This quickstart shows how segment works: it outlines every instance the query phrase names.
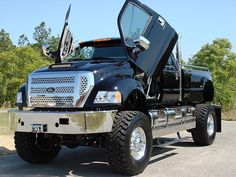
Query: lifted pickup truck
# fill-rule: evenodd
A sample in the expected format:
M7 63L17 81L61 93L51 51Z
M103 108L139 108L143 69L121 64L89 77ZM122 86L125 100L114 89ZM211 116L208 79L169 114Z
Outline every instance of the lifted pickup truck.
M221 107L210 104L214 97L214 90L211 75L207 69L193 66L181 67L178 49L176 58L173 53L174 46L178 43L178 36L176 32L164 18L148 7L136 0L127 0L122 8L118 18L118 26L121 38L110 38L94 40L80 43L79 47L73 49L72 43L73 39L68 26L69 9L67 13L59 48L55 53L44 48L45 54L55 58L55 64L40 69L29 74L27 84L20 88L17 95L17 105L20 109L14 112L17 118L17 126L15 134L15 146L20 157L30 163L40 164L52 161L58 154L62 145L72 148L79 146L93 146L106 148L109 165L115 170L124 174L133 175L141 173L148 164L151 154L154 140L170 133L175 133L185 130L191 132L194 142L199 145L209 145L213 143L217 132L221 132ZM32 109L23 110L24 106Z

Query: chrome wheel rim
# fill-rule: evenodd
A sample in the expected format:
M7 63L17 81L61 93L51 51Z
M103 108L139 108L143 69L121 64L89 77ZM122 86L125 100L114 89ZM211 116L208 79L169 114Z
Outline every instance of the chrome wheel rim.
M140 160L145 154L146 146L146 136L144 130L140 127L138 127L134 129L131 134L130 145L130 153L132 157L136 160Z
M212 136L214 133L214 119L212 114L209 114L207 121L207 132L209 136Z

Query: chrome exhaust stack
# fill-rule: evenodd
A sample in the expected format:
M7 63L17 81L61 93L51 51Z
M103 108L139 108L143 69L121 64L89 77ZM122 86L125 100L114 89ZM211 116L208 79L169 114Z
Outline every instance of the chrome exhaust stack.
M182 102L182 97L183 99L182 94L183 96L182 89L182 57L181 46L181 42L182 34L178 34L178 40L176 46L176 57L178 62L179 68L178 74L179 84L179 97L178 101L181 102Z

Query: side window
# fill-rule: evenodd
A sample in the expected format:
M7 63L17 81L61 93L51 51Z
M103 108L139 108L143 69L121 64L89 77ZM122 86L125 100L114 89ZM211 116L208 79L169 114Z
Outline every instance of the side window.
M165 67L165 71L166 70L176 71L177 69L175 64L174 61L173 55L172 54L169 58Z

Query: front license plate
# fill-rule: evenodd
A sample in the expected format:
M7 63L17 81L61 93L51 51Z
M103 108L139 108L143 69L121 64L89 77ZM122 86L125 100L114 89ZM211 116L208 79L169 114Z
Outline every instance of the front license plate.
M33 124L32 127L32 132L35 133L42 133L47 132L47 125L45 124Z

